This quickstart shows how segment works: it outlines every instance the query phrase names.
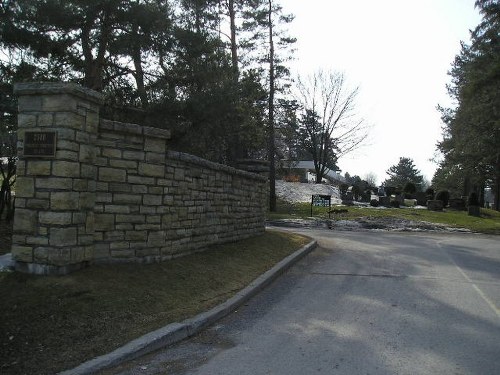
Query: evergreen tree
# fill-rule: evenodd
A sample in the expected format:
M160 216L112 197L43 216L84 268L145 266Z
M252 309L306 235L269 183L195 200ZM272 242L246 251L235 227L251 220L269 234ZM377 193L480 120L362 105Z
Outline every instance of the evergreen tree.
M490 0L483 0L475 2L483 17L482 21L471 34L471 41L470 45L463 43L460 54L456 56L450 74L453 80L448 88L449 95L456 101L457 106L453 108L440 108L444 125L443 139L438 145L439 150L443 153L444 158L439 171L454 171L453 176L462 176L464 189L464 195L468 195L470 188L483 192L485 184L489 184L494 188L495 194L496 210L500 209L500 89L500 2ZM453 185L452 179L447 183L446 176L440 173L441 183L448 185Z
M410 158L400 157L398 164L391 166L386 172L389 176L389 178L385 180L383 184L385 187L390 186L395 187L402 192L407 183L413 183L416 187L417 191L422 191L423 177L420 172L414 164L414 161Z
M248 9L244 14L243 30L251 31L251 35L242 43L248 50L253 51L254 57L252 62L260 66L265 65L267 69L266 79L268 96L267 97L267 119L268 157L270 168L270 211L276 211L276 192L275 188L276 172L276 126L277 104L280 94L284 93L289 87L288 80L290 73L285 63L292 58L291 49L296 40L288 36L285 30L287 24L293 21L294 16L283 13L283 9L278 0L250 0Z

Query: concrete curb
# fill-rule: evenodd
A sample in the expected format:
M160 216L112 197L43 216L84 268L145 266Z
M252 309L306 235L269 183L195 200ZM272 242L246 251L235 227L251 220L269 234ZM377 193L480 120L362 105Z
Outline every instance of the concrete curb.
M234 311L276 279L300 259L315 249L317 245L316 240L311 242L287 257L278 263L272 268L260 276L233 297L208 311L201 313L194 317L186 320L180 323L172 323L164 327L144 335L109 353L95 358L84 363L72 369L61 372L58 375L84 375L91 374L109 367L115 366L126 361L134 359L163 347L173 344L196 334L205 328Z

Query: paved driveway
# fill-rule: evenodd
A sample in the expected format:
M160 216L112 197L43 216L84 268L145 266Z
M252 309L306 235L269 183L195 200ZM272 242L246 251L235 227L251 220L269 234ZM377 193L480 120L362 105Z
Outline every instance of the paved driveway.
M252 374L301 374L500 374L500 237L463 234L418 234L375 232L338 232L326 230L304 231L319 241L319 247L246 305L197 337L143 358L120 369L120 374Z

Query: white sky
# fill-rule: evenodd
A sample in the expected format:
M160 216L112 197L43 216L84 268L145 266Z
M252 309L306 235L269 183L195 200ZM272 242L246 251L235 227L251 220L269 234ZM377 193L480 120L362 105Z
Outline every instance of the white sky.
M297 38L296 61L292 63L293 71L302 75L312 74L316 69L343 71L351 84L361 86L358 101L359 114L372 126L369 144L351 155L339 160L339 166L343 173L365 177L367 173L375 173L379 184L388 177L384 171L399 161L399 157L410 157L427 179L431 180L437 165L429 160L434 157L436 144L441 138L441 125L440 116L436 109L437 104L450 105L445 85L450 81L447 73L456 55L460 50L460 40L469 42L469 33L480 21L480 15L474 7L474 0L281 0L284 12L293 14L297 17L289 26L289 34Z

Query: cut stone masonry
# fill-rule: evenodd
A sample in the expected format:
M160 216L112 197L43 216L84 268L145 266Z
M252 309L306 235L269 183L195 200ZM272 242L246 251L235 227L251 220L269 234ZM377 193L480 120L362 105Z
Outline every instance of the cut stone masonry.
M211 245L242 239L262 233L264 228L267 179L261 175L210 162L194 156L167 150L168 130L146 127L100 119L98 114L102 99L100 94L72 83L25 83L15 85L15 93L19 96L18 144L19 156L12 254L17 270L39 274L65 274L94 262L136 261L143 262L161 261L205 249ZM55 131L57 135L56 157L24 157L24 133L28 132Z

